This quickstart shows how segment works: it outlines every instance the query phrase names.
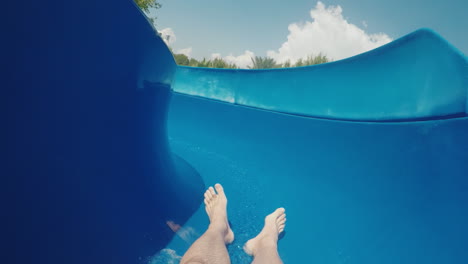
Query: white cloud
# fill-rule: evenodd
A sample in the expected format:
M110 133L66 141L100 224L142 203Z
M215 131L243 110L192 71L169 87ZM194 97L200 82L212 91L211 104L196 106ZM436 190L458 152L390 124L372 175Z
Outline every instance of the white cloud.
M297 23L290 24L288 28L289 32L287 39L277 51L271 50L267 52L268 56L274 58L277 62L282 63L289 59L293 63L300 59L312 54L322 53L335 60L346 58L375 48L387 43L392 40L389 36L383 33L373 34L368 34L362 29L344 19L341 6L332 6L326 7L322 2L318 2L316 6L309 12L312 20L301 24Z
M255 56L253 52L246 50L243 54L236 56L231 54L227 56L223 57L220 53L215 53L211 54L211 59L220 58L224 59L227 63L233 63L241 68L247 68L252 65L251 58ZM177 40L176 36L172 28L165 28L159 31L162 38L168 46L172 46ZM180 49L175 52L177 54L184 54L188 57L192 57L192 52L193 50L191 46L187 48Z
M165 41L168 46L172 45L176 40L176 36L172 28L165 28L161 30L159 30L159 31L161 38Z
M161 37L167 45L172 47L172 46L176 41L177 39L175 34L172 28L165 28L161 30L159 30L159 33ZM187 56L187 57L191 57L192 51L192 47L190 47L186 48L180 49L175 52L177 54L183 54Z
M211 59L222 58L221 54L219 53L212 53L211 55Z
M183 54L190 58L191 58L192 48L193 47L190 47L186 48L177 50L177 52L175 53L179 54Z
M252 65L252 60L251 58L255 57L255 55L252 51L246 50L243 54L236 56L235 56L231 54L227 56L223 57L222 57L220 53L215 53L211 54L211 59L217 58L221 58L225 60L227 62L236 64L239 68L243 68L245 69Z

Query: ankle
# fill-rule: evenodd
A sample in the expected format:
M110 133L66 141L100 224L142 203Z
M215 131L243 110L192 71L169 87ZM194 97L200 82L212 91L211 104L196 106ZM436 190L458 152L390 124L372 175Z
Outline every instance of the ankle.
M208 227L208 230L212 230L211 231L220 233L224 235L226 235L228 232L228 227L224 221L221 221L217 222L211 222Z
M266 247L270 248L272 247L277 248L277 245L278 241L277 236L269 235L265 235L267 236L263 236L261 240L260 238L259 245L260 243L261 247Z
M258 241L258 243L254 249L252 250L252 254L254 257L265 253L268 254L269 254L272 252L276 252L277 250L277 244L270 240L265 240L263 241Z

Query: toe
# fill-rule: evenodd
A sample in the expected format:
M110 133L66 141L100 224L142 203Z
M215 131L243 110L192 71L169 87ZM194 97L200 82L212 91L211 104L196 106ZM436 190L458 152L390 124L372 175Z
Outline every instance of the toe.
M285 225L286 219L285 217L284 219L283 219L279 221L277 221L277 225L282 226L280 225Z
M218 194L223 200L227 200L227 198L225 194L224 189L221 184L217 183L215 186L215 188Z
M273 214L277 217L276 218L282 215L283 213L284 215L285 209L283 208L279 208L275 210Z
M286 214L282 214L280 215L279 215L276 221L277 221L277 223L281 222L282 220L286 218Z
M214 188L210 186L209 189L208 189L211 195L214 196L216 195Z
M216 197L216 194L213 188L214 187L209 187L209 188L207 191L209 197L211 201L212 200Z
M218 194L224 194L224 190L221 184L217 183L216 185L215 183L215 188Z

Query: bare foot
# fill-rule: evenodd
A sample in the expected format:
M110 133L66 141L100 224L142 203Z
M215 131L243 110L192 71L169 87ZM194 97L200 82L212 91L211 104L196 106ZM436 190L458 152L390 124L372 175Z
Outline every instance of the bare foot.
M234 234L231 229L228 222L227 213L227 199L222 186L219 184L215 184L215 188L211 187L208 188L204 195L205 199L204 198L205 208L208 216L210 220L210 228L216 229L220 231L225 235L224 239L226 244L230 244L234 239Z
M247 254L251 255L255 255L257 250L262 247L266 247L271 246L276 247L278 240L278 235L284 230L286 219L285 208L279 208L265 218L265 223L264 227L260 233L254 238L249 240L244 246L244 250Z

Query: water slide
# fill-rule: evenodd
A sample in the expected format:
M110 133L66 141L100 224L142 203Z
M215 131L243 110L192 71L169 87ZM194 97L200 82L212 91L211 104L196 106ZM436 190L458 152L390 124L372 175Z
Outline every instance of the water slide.
M468 209L468 118L468 59L434 32L425 29L417 31L375 50L344 60L316 66L273 70L220 70L177 67L167 47L132 2L124 0L74 1L75 2L27 1L16 4L22 16L9 16L14 27L7 31L8 40L5 61L8 66L2 91L7 99L5 124L7 139L2 168L5 221L2 233L7 245L5 259L11 263L169 263L176 261L207 226L201 195L206 187L217 182L223 183L229 198L228 214L237 239L229 248L233 263L247 263L251 259L242 252L242 244L261 229L264 216L278 206L286 207L288 217L286 231L279 243L280 254L285 263L466 263L468 259Z

